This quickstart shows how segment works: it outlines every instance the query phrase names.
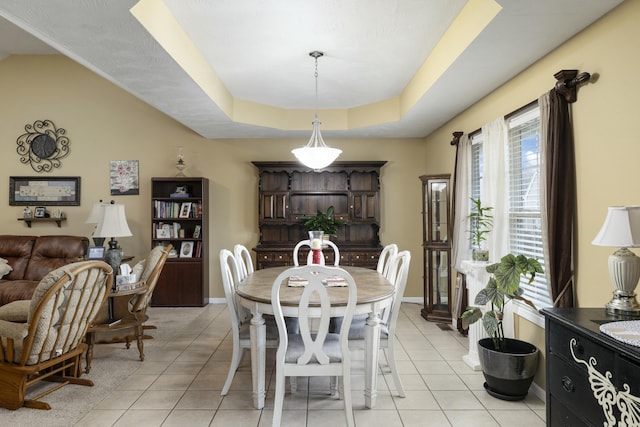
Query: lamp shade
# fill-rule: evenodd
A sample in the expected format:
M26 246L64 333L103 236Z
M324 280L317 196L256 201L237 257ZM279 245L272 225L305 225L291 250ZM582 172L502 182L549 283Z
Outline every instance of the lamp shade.
M603 225L596 237L592 242L593 245L623 248L634 247L640 247L640 206L614 206L608 208L607 216Z
M84 223L91 224L96 224L100 223L104 212L104 208L105 204L102 202L97 202L92 205L89 215Z
M131 236L132 234L128 226L125 213L125 206L121 204L105 204L103 210L103 215L100 222L97 225L94 233L94 237L122 237Z
M292 152L302 164L313 169L321 169L330 165L342 152L340 149L328 147L324 142L321 135L319 127L320 123L316 115L313 125L312 135L308 143L303 147L292 150Z

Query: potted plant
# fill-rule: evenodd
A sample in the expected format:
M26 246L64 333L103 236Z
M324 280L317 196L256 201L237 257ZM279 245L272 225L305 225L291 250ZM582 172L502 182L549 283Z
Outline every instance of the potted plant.
M529 277L528 282L532 283L537 273L544 273L540 263L535 259L520 255L507 254L501 258L500 262L489 265L485 268L490 275L487 285L477 295L474 302L476 306L468 307L461 316L465 327L481 319L488 337L478 340L478 354L486 382L484 387L491 395L506 400L520 400L525 397L537 370L539 350L532 344L517 339L505 338L502 323L504 305L513 299L522 301L535 309L534 304L522 296L524 292L520 286L521 277Z
M491 215L492 207L483 206L480 199L470 198L472 203L471 212L468 216L470 223L470 230L466 230L471 233L469 238L472 246L472 260L477 261L489 261L489 252L481 246L486 239L486 235L492 230L493 222L493 216Z
M325 212L318 210L316 215L312 216L302 217L300 219L307 230L308 231L323 231L325 236L336 235L339 226L345 224L345 221L334 218L334 206L329 206Z

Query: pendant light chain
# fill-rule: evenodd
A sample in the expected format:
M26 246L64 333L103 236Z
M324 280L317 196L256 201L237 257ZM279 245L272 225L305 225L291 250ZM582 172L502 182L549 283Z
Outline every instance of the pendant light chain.
M325 54L322 52L318 51L314 51L309 54L315 59L315 71L314 75L315 79L315 116L317 119L318 111L318 75L319 77L318 68L318 58L323 56Z

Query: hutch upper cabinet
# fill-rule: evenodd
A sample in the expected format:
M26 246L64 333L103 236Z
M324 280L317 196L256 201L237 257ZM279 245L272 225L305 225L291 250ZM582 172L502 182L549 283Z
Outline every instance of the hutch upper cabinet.
M313 170L296 162L253 162L259 172L259 205L258 212L260 239L254 250L257 254L257 268L293 265L293 248L298 241L307 239L308 235L301 221L301 217L314 215L319 211L325 211L333 205L335 217L346 222L331 239L338 245L340 252L340 264L375 268L381 248L379 237L380 219L380 169L386 161L361 161L357 162L336 162L321 170ZM333 263L333 251L325 251L326 264ZM305 265L307 253L300 250L301 265Z
M450 231L450 174L443 175L426 175L419 177L422 183L423 223L423 254L424 308L420 311L424 318L431 321L446 322L452 322L452 300L450 256L451 258Z
M209 288L208 213L208 178L151 178L152 246L172 244L175 251L166 261L153 293L151 302L151 306L202 306L207 304Z

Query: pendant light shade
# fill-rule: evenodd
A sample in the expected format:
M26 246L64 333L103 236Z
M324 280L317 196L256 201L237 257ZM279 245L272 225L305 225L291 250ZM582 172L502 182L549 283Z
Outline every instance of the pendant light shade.
M314 51L309 53L315 60L316 99L316 110L313 125L312 135L308 143L303 147L292 150L297 159L306 166L313 169L321 169L328 166L341 154L342 150L335 148L328 147L323 140L320 131L320 122L318 119L318 58L324 56L323 52Z

